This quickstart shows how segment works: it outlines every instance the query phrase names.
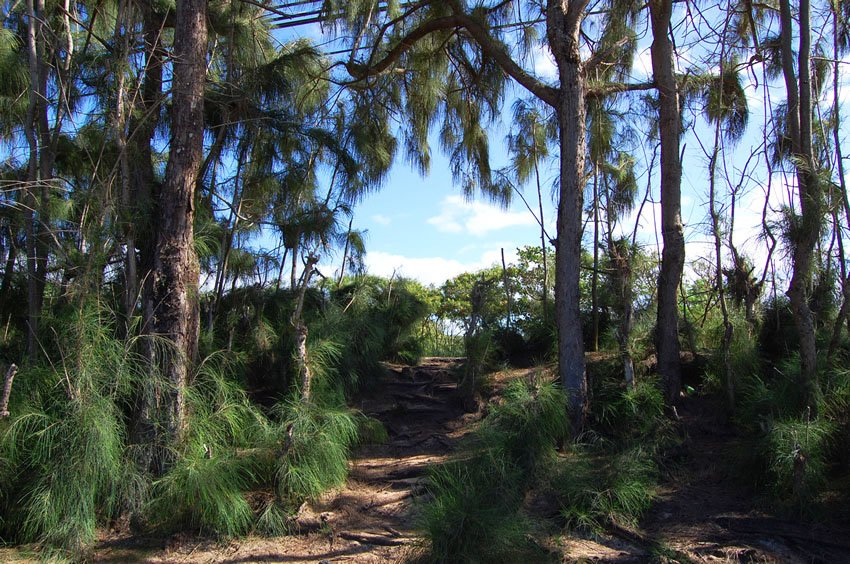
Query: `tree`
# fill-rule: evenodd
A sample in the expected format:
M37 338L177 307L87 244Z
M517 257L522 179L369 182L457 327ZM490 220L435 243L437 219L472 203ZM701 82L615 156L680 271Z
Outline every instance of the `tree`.
M649 7L653 38L651 53L653 76L659 92L659 132L661 144L661 228L664 244L658 286L658 304L656 330L656 346L658 357L658 369L664 384L664 391L669 404L676 403L681 387L678 332L678 290L685 260L684 229L681 216L681 174L680 149L681 121L677 80L674 71L673 48L669 33L673 7L673 0L650 0Z
M821 224L823 216L822 189L812 149L812 96L813 88L811 72L811 8L808 0L801 0L799 6L799 46L797 52L796 67L799 77L795 72L792 38L794 34L790 0L780 0L780 56L787 97L786 110L786 135L790 142L790 152L796 171L797 190L801 215L793 220L790 235L793 268L788 294L800 341L800 377L798 383L806 405L816 414L818 386L817 369L817 350L814 319L809 303L814 262L815 246L820 236Z
M145 327L149 332L166 340L168 347L153 347L152 366L161 373L168 387L161 391L163 401L161 417L166 444L179 444L185 432L186 422L184 392L196 354L199 327L198 284L199 267L193 244L194 234L195 190L203 159L203 97L206 73L207 33L206 0L178 0L176 11L172 92L172 112L170 153L158 206L155 248L152 273L145 287ZM168 460L158 460L158 464L168 464Z
M512 2L473 6L456 0L443 3L421 2L400 8L391 4L379 12L387 17L379 23L371 2L347 8L329 1L324 4L328 14L339 14L354 38L352 56L345 66L352 77L398 91L407 78L392 82L391 71L406 75L408 67L413 72L405 91L409 100L419 101L423 78L448 75L449 85L445 114L450 126L452 117L459 116L461 137L444 125L442 143L452 151L456 175L467 193L477 186L492 193L494 185L490 180L485 141L481 136L479 113L459 113L451 103L461 94L465 94L467 103L498 103L501 90L500 81L506 74L553 110L556 117L560 163L557 212L555 317L558 330L559 376L568 397L574 433L582 432L587 402L583 336L581 328L579 284L586 144L586 98L630 90L652 89L653 84L588 83L594 69L608 62L615 66L630 56L635 44L634 34L621 34L624 15L636 11L629 3L612 2L602 19L600 47L587 58L582 56L587 1L563 2L549 0L544 4ZM521 66L522 57L506 43L506 30L517 28L531 38L541 23L545 29L546 43L558 68L558 85L548 85ZM427 106L410 107L415 133L412 146L427 157L427 130L437 105L432 99ZM465 175L461 164L477 165L477 176ZM356 62L355 55L364 43L369 45L364 58Z

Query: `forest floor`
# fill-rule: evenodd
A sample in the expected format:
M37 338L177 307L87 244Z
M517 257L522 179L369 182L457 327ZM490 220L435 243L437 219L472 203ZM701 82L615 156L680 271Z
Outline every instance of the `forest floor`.
M427 495L424 482L428 466L442 462L458 451L458 442L475 427L483 412L467 413L458 397L454 372L460 359L427 358L417 367L390 366L386 376L357 408L383 422L390 438L385 444L362 446L354 452L347 486L302 506L296 518L297 534L275 538L247 537L225 541L206 539L181 534L165 538L136 537L121 531L105 531L89 557L95 562L208 563L279 562L412 562L425 552L418 517ZM777 519L759 510L753 494L731 470L730 457L740 443L733 427L725 421L721 406L708 397L687 397L677 409L683 441L675 463L665 470L656 502L637 530L612 528L610 533L582 537L557 532L540 543L552 549L553 560L568 562L850 562L850 534ZM506 380L533 376L539 368L496 373L491 383L491 393L496 395ZM33 553L0 548L0 561L31 561Z

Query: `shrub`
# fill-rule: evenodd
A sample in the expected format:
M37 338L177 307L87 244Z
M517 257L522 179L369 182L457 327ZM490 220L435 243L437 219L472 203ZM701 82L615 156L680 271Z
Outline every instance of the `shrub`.
M62 333L56 334L55 346L63 356L55 365L22 367L13 392L10 421L1 427L0 458L7 479L2 496L5 536L17 541L41 543L70 555L77 555L94 539L97 525L127 507L135 506L144 495L145 486L128 454L123 409L137 375L138 359L124 343L112 337L107 315L96 309L86 309L67 319Z
M569 527L594 531L602 529L610 522L620 525L635 526L638 520L649 508L655 495L654 489L657 479L657 469L650 455L639 447L634 447L618 452L612 452L602 445L580 447L559 462L553 472L549 486L561 507L562 513Z
M526 559L541 560L541 550L528 540L532 523L519 512L525 493L546 461L554 459L556 443L568 436L569 426L564 395L556 385L546 382L513 381L505 390L502 403L494 408L470 440L470 457L438 467L431 472L427 486L434 499L424 509L424 527L430 540L433 559L440 562L500 562Z
M314 499L327 489L343 485L347 476L349 448L357 441L357 422L351 412L346 409L323 408L303 403L286 403L279 406L280 422L276 429L277 441L283 444L283 450L276 463L276 490L279 497L291 507L296 507L306 499Z

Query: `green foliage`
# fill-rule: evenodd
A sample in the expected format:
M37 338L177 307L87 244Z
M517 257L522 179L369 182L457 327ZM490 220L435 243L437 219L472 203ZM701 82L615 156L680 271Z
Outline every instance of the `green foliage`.
M651 378L637 378L633 388L628 388L624 382L619 358L613 357L609 360L596 363L588 368L593 371L589 380L591 384L591 397L589 418L592 429L591 434L597 435L621 445L638 444L651 453L670 445L674 440L674 430L671 422L664 413L665 402L658 382Z
M233 536L247 532L252 524L253 513L244 495L253 478L248 460L241 458L233 452L207 454L204 450L193 449L182 456L168 473L153 485L153 500L149 512L153 519L154 527L166 531L185 528L207 534Z
M325 408L299 403L288 403L277 408L281 416L276 432L278 441L283 441L282 451L276 463L276 489L278 496L290 506L296 507L305 499L314 499L329 488L341 486L347 477L349 448L357 441L357 422L349 410Z
M434 499L425 507L424 520L426 532L431 542L431 556L437 562L492 562L515 561L524 557L540 560L541 554L527 539L531 524L519 511L525 493L546 461L554 459L555 445L570 435L564 395L556 385L546 382L514 381L506 388L502 403L494 408L471 440L471 456L433 469L427 486Z
M385 444L389 439L388 431L380 420L361 414L357 419L357 430L358 442L361 444Z
M435 468L430 472L428 489L435 498L424 509L425 533L431 541L431 558L437 562L495 562L516 561L521 554L531 552L527 537L531 524L517 513L522 500L522 491L514 485L523 479L519 469L498 458L484 457L471 461L456 462Z
M166 474L153 483L150 506L145 510L153 527L162 530L189 529L205 534L233 536L247 532L253 523L254 516L244 494L257 481L256 464L252 457L241 455L239 449L247 448L262 435L268 423L262 414L249 403L244 391L233 379L234 366L228 362L225 356L220 354L206 359L199 368L193 383L186 391L186 402L190 416L183 447L174 454L176 460Z
M494 407L478 432L483 444L483 448L501 452L503 456L521 466L524 471L532 472L548 457L553 455L555 445L570 436L570 425L563 393L555 383L537 381L530 383L520 380L514 380L507 385L502 394L502 402Z
M634 447L618 452L604 446L585 446L577 449L558 462L548 484L562 509L562 514L571 528L595 531L603 528L611 522L620 525L635 526L638 520L649 508L655 496L655 485L657 481L657 468L649 453L639 447Z
M61 364L23 367L17 379L10 407L12 414L9 422L1 427L0 460L5 479L0 499L5 517L1 524L5 537L26 542L39 542L74 555L94 540L97 525L123 508L134 507L144 499L145 487L128 453L123 411L128 391L137 377L138 360L122 342L111 337L111 326L99 310L87 310L66 320L63 334L57 334L56 348L62 353Z
M785 419L771 423L765 434L760 453L767 465L767 474L766 479L773 491L775 500L805 509L819 492L825 482L829 441L834 431L834 427L828 420L820 419L809 421L802 419Z

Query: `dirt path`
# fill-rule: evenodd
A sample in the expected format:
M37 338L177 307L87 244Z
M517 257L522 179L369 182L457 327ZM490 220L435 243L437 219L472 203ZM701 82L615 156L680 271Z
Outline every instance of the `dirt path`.
M342 490L330 492L318 501L303 505L295 520L301 533L279 538L248 537L225 543L175 536L159 546L131 545L121 541L100 544L93 559L100 562L121 562L130 561L160 563L195 562L219 563L260 562L401 562L414 555L422 544L417 535L417 511L424 492L423 483L427 466L445 460L454 450L459 439L478 416L464 413L456 396L455 378L451 372L459 359L425 358L417 368L390 366L387 374L357 407L383 422L390 436L387 444L362 447L355 452L351 463L348 483Z
M747 480L735 475L734 450L739 447L739 438L734 427L725 420L722 404L710 398L690 397L683 399L678 411L685 439L676 462L662 482L657 499L630 543L627 530L618 536L593 539L570 539L565 542L571 559L586 558L601 562L689 562L829 563L850 562L850 533L779 519L762 511L753 491L744 485Z

